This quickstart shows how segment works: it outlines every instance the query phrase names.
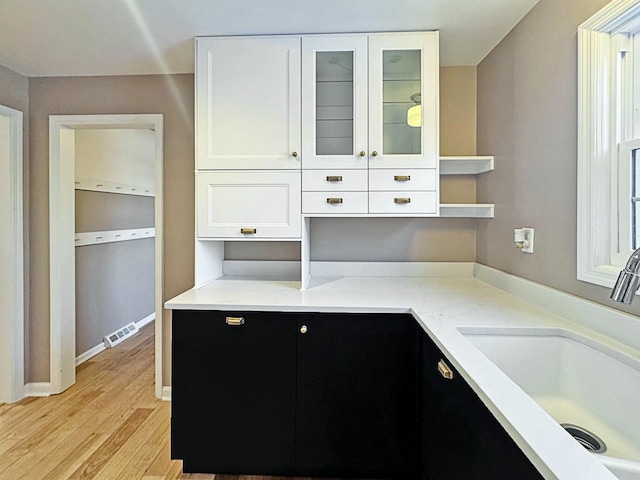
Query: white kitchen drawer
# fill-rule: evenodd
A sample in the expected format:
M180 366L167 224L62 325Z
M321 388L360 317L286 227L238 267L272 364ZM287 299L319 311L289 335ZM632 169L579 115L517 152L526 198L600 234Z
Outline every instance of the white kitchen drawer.
M391 191L387 192L369 192L369 213L376 214L435 214L437 210L437 199L436 192L420 191Z
M303 170L302 175L302 191L367 191L368 187L367 170Z
M420 190L435 191L437 186L437 178L435 169L378 169L374 170L369 170L369 189L372 191L397 191Z
M221 171L217 172L197 172L197 236L201 238L238 239L288 238L301 238L301 176L299 172L276 171Z
M347 192L325 191L323 192L303 192L302 197L302 205L303 213L308 214L360 214L367 213L368 207L368 192Z

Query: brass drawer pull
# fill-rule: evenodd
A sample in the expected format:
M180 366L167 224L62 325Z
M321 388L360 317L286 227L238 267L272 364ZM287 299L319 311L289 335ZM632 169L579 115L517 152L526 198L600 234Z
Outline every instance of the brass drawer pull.
M395 175L394 177L394 181L400 181L404 182L406 181L410 181L411 178L410 175Z
M226 317L226 324L232 326L239 326L244 325L245 321L244 317Z
M257 233L257 229L255 228L241 228L241 234L246 235L252 234L256 234Z
M326 179L327 182L342 182L343 178L342 176L327 176Z
M341 198L327 198L327 200L326 200L328 204L341 204L343 203L343 199Z
M453 372L451 368L446 364L444 360L440 360L437 365L438 370L441 375L446 379L449 380L453 379Z
M411 202L411 199L407 197L398 197L394 198L394 203L397 204L407 204Z

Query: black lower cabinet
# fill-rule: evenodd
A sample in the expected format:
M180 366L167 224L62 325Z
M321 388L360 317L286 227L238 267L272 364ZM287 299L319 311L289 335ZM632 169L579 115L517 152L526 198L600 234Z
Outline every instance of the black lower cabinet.
M541 475L494 417L477 395L447 360L429 337L422 332L422 355L423 359L422 386L422 470L424 479L462 480L543 479ZM439 371L438 364L441 360L452 372L453 378L447 379Z
M185 472L207 472L241 474L289 475L295 473L295 439L296 343L295 317L279 313L197 311L174 311L172 325L172 397L171 448L172 458L184 459L183 468Z
M299 317L299 329L298 344L297 365L296 459L299 476L357 478L398 478L415 479L419 477L418 385L417 369L418 361L417 325L411 316L398 315L344 314L306 314Z
M185 472L337 478L458 480L463 479L542 479L540 475L471 388L455 370L451 380L445 379L436 368L443 355L410 314L362 314L190 311L173 311L172 334L172 394L171 453L173 459L182 459Z

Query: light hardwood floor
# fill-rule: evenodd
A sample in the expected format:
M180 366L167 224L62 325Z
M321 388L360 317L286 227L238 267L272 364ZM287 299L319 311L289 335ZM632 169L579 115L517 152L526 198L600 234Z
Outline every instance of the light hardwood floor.
M259 480L267 477L220 475L182 474L182 461L171 461L170 456L170 403L156 399L154 395L154 329L152 324L143 329L134 337L111 349L106 350L78 367L76 384L62 394L44 398L28 398L13 404L0 404L0 480L37 480L80 479L135 480L196 479L237 480Z

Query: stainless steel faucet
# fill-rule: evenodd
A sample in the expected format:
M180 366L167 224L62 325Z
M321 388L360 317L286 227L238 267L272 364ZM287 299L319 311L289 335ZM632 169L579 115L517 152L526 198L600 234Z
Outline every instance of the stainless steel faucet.
M632 253L625 267L620 273L610 295L610 298L617 302L626 304L628 305L632 303L634 296L640 285L640 248Z

